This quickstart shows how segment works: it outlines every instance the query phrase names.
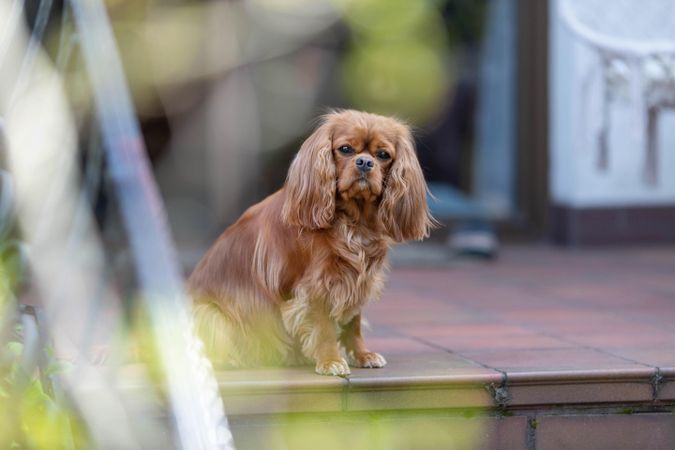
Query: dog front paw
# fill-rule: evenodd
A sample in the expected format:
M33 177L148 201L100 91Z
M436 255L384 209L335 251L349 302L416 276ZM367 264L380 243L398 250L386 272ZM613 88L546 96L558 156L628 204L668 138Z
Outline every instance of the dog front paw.
M378 353L372 352L365 352L353 355L350 361L352 364L354 366L362 368L380 368L384 367L387 363L384 357Z
M321 375L342 376L346 376L350 374L350 370L348 365L346 361L342 358L339 360L333 360L321 361L317 363L315 369L316 373Z

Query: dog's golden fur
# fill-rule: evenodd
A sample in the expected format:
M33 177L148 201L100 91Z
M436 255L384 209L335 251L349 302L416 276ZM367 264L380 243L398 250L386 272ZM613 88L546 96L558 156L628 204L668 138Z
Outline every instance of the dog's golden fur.
M200 262L189 279L188 288L193 298L196 326L208 353L215 361L234 366L247 366L314 362L319 374L349 375L349 365L341 355L340 346L344 348L350 364L359 367L382 367L387 363L382 356L368 350L361 335L361 310L368 300L379 297L383 288L387 251L393 243L427 237L432 222L426 202L426 186L409 129L396 119L348 110L327 114L312 135L303 143L290 168L284 187L246 211L236 223L224 231ZM359 159L361 164L369 164L370 171L356 166Z

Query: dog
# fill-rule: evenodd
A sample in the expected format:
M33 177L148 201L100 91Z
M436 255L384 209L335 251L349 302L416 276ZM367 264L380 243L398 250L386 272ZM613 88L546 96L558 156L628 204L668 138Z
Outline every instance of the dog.
M409 127L396 119L354 110L339 110L323 116L318 127L304 142L291 164L284 187L250 208L218 238L196 267L187 284L193 303L195 327L204 344L205 351L214 363L234 367L313 364L318 375L349 376L351 367L378 368L387 364L383 356L368 349L361 333L362 309L367 302L381 295L387 268L387 250L395 243L426 238L435 223L427 207L427 188Z

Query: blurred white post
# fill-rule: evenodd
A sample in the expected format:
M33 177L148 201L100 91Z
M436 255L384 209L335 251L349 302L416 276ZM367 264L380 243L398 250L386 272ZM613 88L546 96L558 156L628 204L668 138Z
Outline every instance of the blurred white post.
M24 239L28 245L30 263L33 277L32 288L38 291L43 309L43 326L50 334L42 339L54 345L57 357L73 362L72 368L49 377L59 380L83 416L95 444L100 447L142 448L136 431L140 427L146 432L157 429L148 416L139 417L133 424L128 421L128 413L117 384L112 381L116 367L93 365L95 356L92 352L92 340L110 343L120 321L119 301L106 279L105 260L86 199L79 187L79 166L77 156L77 130L59 76L41 50L39 33L27 42L24 27L13 22L23 20L21 3L0 0L0 30L8 30L0 42L0 117L7 142L6 156L16 189L16 212ZM37 23L44 24L49 13L48 3L42 3Z
M127 88L109 20L101 0L72 1L72 6L86 66L92 82L98 117L101 126L105 150L135 262L142 295L148 309L170 397L174 421L182 447L187 449L232 448L232 440L218 392L218 388L209 363L201 354L200 343L194 336L188 301L167 225L166 215L154 180Z

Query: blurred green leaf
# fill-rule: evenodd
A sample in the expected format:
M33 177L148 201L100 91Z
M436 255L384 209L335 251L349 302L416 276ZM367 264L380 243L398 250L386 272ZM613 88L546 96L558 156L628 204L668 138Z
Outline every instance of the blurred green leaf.
M45 376L50 376L62 373L72 368L73 364L68 361L62 361L64 360L59 361L57 360L49 365L45 371Z
M414 123L426 123L440 112L454 83L454 70L448 45L448 40L441 14L437 4L423 0L416 1L398 0L344 0L345 20L356 36L343 61L342 68L342 80L344 89L351 103L358 108L387 115L394 115Z
M23 344L19 342L15 341L12 341L7 344L7 349L13 356L18 357L23 353Z
M383 114L398 116L404 119L419 123L428 119L438 112L444 102L450 79L450 72L439 54L426 46L415 42L397 45L362 45L350 53L344 61L342 74L345 89L353 103L359 108Z

